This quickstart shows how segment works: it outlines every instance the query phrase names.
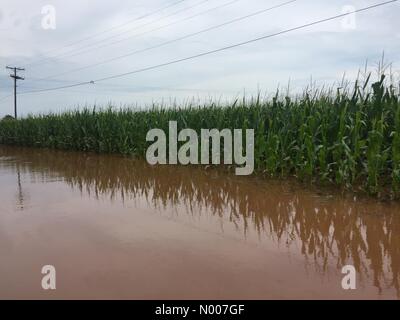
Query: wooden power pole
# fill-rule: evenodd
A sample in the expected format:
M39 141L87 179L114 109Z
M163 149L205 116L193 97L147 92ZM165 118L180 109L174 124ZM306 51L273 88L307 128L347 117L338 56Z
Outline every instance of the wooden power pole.
M10 74L10 77L14 79L14 115L16 120L17 118L17 80L24 80L26 79L17 75L17 71L23 71L26 69L16 67L12 67L8 66L6 68L14 71L13 74Z

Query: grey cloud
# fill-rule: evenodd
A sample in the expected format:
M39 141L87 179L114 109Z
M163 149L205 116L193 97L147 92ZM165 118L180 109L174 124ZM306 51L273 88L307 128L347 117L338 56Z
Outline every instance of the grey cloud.
M341 13L343 6L354 3L356 8L376 3L372 1L350 1L346 0L330 1L301 0L282 8L154 50L132 56L128 58L60 77L63 82L30 80L68 71L80 67L161 43L285 1L242 0L223 9L138 37L82 55L52 59L53 62L35 67L29 66L29 62L46 58L74 47L47 52L137 17L174 1L170 0L133 1L82 0L56 1L2 0L2 13L0 17L0 36L3 42L0 53L0 64L15 63L27 65L26 76L27 80L20 82L20 91L30 88L45 88L76 81L90 80L128 71L188 56L275 32ZM353 74L366 60L377 61L384 49L388 60L397 66L400 49L399 38L400 22L398 18L400 7L397 3L356 15L356 30L343 30L339 21L334 21L205 57L91 86L41 94L20 96L21 113L40 112L96 102L100 104L113 101L119 104L140 104L173 97L183 99L193 96L207 97L218 92L231 98L244 89L255 92L259 86L263 90L275 90L278 85L286 84L289 79L299 88L307 83L311 76L319 81L333 81L341 77L344 71ZM202 0L187 0L178 6L105 34L92 40L80 43L77 47L113 35L116 40L124 37L118 33L135 28L139 28L126 34L131 35L177 20L229 1L225 0L212 0L196 8L156 22L164 16L176 10L196 4ZM46 31L41 28L41 7L48 4L54 5L57 11L57 30ZM11 80L2 65L0 71L0 98L10 92ZM11 108L11 100L2 100L0 104L0 116ZM13 26L13 21L21 20L19 27ZM149 25L140 28L145 22Z

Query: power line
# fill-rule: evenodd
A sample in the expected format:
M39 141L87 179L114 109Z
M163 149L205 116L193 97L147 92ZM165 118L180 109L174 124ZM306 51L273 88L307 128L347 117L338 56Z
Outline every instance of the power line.
M55 48L47 51L43 54L47 54L52 52L61 50L67 47L73 46L74 45L96 37L122 27L129 24L133 22L139 21L150 16L177 5L188 0L179 0L177 1L166 5L153 11L127 21L123 23L105 30L96 33L76 41L67 44L61 47ZM44 59L41 59L37 61L41 61ZM31 63L27 65L32 65L32 63Z
M131 29L118 33L120 34L110 36L106 38L97 41L90 44L87 44L80 48L76 48L66 52L55 55L50 57L44 58L35 63L28 64L27 66L35 66L45 64L48 60L57 58L62 57L67 57L72 55L72 56L76 55L75 51L83 49L114 38L116 37L144 27L158 22L162 20L178 14L182 12L190 10L202 4L211 1L209 0L203 0L193 5L185 8L180 9L160 18L153 21L148 22ZM88 51L90 51L98 48L94 48ZM80 54L80 51L77 52Z
M261 10L257 11L253 13L237 18L233 19L221 24L203 29L199 31L192 33L186 35L181 37L164 42L160 44L141 49L119 56L105 60L89 65L73 69L72 70L42 78L41 80L49 80L55 77L72 73L90 68L111 62L118 60L154 49L162 47L179 41L184 40L197 35L213 30L247 19L267 12L293 3L299 0L292 0Z
M8 98L14 96L11 94L6 96L5 96L1 98L0 97L0 101L2 101Z
M391 0L362 8L354 11L337 15L305 24L295 27L271 34L249 40L202 53L179 59L135 70L128 72L110 76L89 81L82 82L71 85L44 89L32 91L24 92L20 93L25 94L45 92L50 91L59 90L72 87L87 85L95 83L118 78L134 74L156 69L167 66L190 60L231 49L280 35L288 33L326 22L334 20L356 13L364 12L365 11L399 1L397 0Z
M194 18L205 14L222 8L243 0L234 0L227 3L211 8L196 14L190 16L170 23L156 28L154 28L145 32L134 35L126 38L120 39L116 41L89 49L89 50L78 52L68 56L70 57L79 55L87 53L92 51L95 50L112 45L134 38L145 35L158 30L177 24ZM45 78L39 78L35 80L42 81L47 80L47 79L55 77L59 75L63 75L72 72L79 71L77 70L81 68L77 68L69 72L55 75L52 75Z
M97 94L106 92L111 93L116 93L114 92L123 93L133 93L148 92L159 91L182 92L237 92L238 90L215 89L195 88L169 87L155 86L156 87L148 86L142 87L126 86L116 84L112 84L106 83L108 84L103 84L106 88L101 88L98 86L93 87L93 91L79 89L79 91L73 88L69 88L73 90L68 92L77 92L91 94ZM11 97L13 95L10 95L3 98ZM58 93L63 93L59 91ZM31 87L29 88L36 89Z
M77 82L76 80L72 80L56 79L50 79L52 80L47 82L51 82L68 83L73 83ZM33 81L47 81L47 80L43 78L39 78L26 76L26 81L29 83Z

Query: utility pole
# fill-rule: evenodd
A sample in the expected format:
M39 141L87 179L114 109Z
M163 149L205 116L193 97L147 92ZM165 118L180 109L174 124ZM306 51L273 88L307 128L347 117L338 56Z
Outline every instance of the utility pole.
M10 74L10 77L14 79L14 111L15 119L17 119L17 80L24 80L26 79L17 75L17 71L23 71L26 69L16 67L12 67L8 66L5 68L8 69L15 71L14 72L13 74Z

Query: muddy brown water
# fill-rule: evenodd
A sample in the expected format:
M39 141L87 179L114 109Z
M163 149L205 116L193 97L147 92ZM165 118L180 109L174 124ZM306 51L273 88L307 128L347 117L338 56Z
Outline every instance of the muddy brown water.
M306 188L291 181L270 181L254 178L234 176L221 170L172 166L151 167L143 161L114 155L102 155L0 146L0 298L71 299L345 299L398 299L400 295L400 203L381 203L373 199L357 199L353 196ZM349 263L357 269L356 290L343 290L341 268ZM56 290L43 291L41 267L52 264L56 269Z

